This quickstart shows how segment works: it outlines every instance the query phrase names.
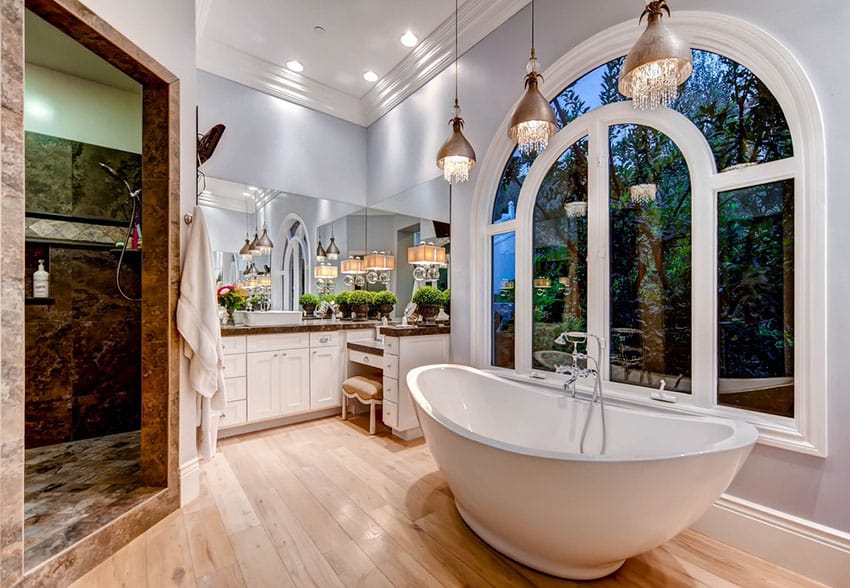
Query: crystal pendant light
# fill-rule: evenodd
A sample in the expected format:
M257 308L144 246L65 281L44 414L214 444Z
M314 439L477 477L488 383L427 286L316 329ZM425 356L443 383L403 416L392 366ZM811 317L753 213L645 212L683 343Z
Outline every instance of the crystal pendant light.
M454 116L449 122L452 126L452 133L439 150L437 156L437 167L443 171L444 179L450 183L460 183L468 181L470 173L476 163L476 158L474 150L463 134L464 120L461 116L461 111L458 98L458 4L456 0L455 21L455 81Z
M631 201L636 204L646 204L650 202L654 202L656 200L657 188L657 184L652 183L650 184L638 184L629 187Z
M326 251L322 245L321 240L319 238L316 253L316 259L318 262L322 262L326 261L327 257Z
M569 202L564 205L565 212L568 218L587 217L587 201L573 201L573 202Z
M256 256L261 254L259 249L257 245L259 240L258 232L258 228L255 226L255 232L253 240L249 243L249 250L252 256Z
M268 236L267 232L267 228L264 224L264 226L262 234L256 244L257 248L260 252L261 255L265 255L270 254L273 248L273 244Z
M557 127L554 112L551 106L538 89L538 78L543 79L537 71L539 63L536 57L534 29L535 11L534 0L532 0L532 21L530 58L526 66L525 93L517 105L511 118L508 133L509 138L518 144L520 152L524 155L529 155L541 151L547 147L549 138L557 132Z
M678 87L686 81L693 71L691 48L663 24L663 12L670 16L670 10L665 0L653 0L648 3L641 15L639 22L647 15L647 28L629 52L620 72L618 87L621 94L632 99L635 109L654 110L661 106L668 106L678 97Z
M246 237L245 242L239 252L242 259L246 260L250 260L253 256L250 250L250 241L247 234Z
M328 260L335 261L339 258L340 252L339 248L335 243L335 239L333 234L330 239L329 245L326 251L326 255Z

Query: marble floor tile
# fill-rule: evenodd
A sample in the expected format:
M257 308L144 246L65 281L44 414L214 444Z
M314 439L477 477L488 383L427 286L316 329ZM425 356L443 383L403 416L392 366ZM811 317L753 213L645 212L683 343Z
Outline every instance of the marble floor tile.
M25 452L24 543L26 568L32 568L108 523L160 490L142 485L140 469L140 433L136 431L30 449Z

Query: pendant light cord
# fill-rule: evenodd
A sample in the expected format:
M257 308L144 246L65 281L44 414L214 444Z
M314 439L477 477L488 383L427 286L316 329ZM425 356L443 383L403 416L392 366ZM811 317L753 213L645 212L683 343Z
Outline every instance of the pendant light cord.
M535 4L534 0L531 0L531 13L532 11L531 20L531 59L536 59L535 40Z
M455 96L454 107L456 111L455 114L458 115L459 106L458 93L458 58L459 60L458 51L458 10L459 0L454 1L456 5L455 16L455 80Z

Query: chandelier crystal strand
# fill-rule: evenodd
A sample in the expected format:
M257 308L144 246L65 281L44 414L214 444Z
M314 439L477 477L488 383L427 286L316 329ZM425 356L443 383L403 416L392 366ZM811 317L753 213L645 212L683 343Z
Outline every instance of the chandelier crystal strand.
M632 75L632 88L634 105L636 109L645 110L655 110L660 107L669 107L678 96L679 77L677 61L673 59L667 59L646 64L635 69Z

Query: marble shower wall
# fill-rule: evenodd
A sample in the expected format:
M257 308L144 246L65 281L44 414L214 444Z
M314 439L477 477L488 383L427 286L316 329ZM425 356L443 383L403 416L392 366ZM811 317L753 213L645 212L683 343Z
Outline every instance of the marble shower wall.
M59 239L80 242L79 246L52 243L28 230L25 257L26 295L32 296L32 275L39 259L45 259L50 278L50 294L55 303L48 305L27 305L25 318L26 362L25 446L29 448L140 429L141 415L141 303L126 301L116 289L115 278L118 255L103 247L91 247L92 231L82 231L76 239L71 222L51 220ZM26 133L26 207L29 211L127 221L130 213L123 187L96 165L103 160L127 177L132 187L139 186L141 163L139 155L32 133ZM130 297L141 297L141 255L126 254L121 276L122 287ZM107 236L117 228L102 226Z

